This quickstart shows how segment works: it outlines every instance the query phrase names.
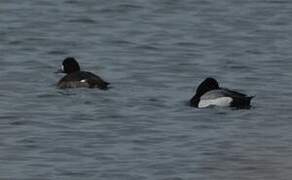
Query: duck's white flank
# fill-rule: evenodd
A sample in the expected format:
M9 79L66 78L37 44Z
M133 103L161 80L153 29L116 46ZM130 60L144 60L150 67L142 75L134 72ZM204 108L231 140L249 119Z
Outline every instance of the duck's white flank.
M199 108L204 108L210 106L217 106L224 107L229 106L232 101L232 98L230 97L218 97L220 98L212 99L201 99L198 105Z

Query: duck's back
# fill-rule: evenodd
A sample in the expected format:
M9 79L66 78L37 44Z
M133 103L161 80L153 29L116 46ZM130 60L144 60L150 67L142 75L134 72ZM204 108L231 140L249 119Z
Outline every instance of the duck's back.
M61 79L58 83L57 86L60 88L75 88L82 87L95 88L104 89L104 90L108 88L109 83L105 81L98 76L90 72L83 71L80 71L76 72L68 74Z
M217 98L224 97L226 96L226 92L223 91L225 90L219 89L215 89L217 90L213 90L209 91L202 95L200 99L203 100L215 99Z
M200 108L204 108L210 106L216 106L225 107L230 106L231 102L232 102L232 98L228 96L227 97L224 91L225 90L219 89L215 89L217 90L212 90L207 92L200 97L200 102L199 100L198 107Z
M199 106L203 106L205 107L210 105L223 106L228 106L241 108L245 108L250 106L250 102L253 97L246 96L246 95L235 91L223 88L222 89L218 89L206 92L205 94L201 96L200 101L201 99Z
M250 108L251 99L255 96L248 96L244 94L234 91L227 89L225 89L225 92L227 96L232 97L233 100L231 104L232 107L243 108Z

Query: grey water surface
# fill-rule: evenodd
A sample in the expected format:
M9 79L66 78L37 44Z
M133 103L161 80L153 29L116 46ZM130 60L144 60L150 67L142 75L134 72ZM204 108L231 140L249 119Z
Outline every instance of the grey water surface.
M122 180L236 180L292 180L292 1L284 0L137 0L110 1L105 0L0 0L0 180L94 180L99 179ZM248 110L234 110L227 108L218 108L196 109L188 106L187 101L192 97L194 89L207 76L216 77L222 86L255 96L252 102L252 108ZM54 85L63 76L54 73L66 56L73 56L78 59L83 69L96 73L111 83L111 89L107 91L95 89L79 89L59 90Z

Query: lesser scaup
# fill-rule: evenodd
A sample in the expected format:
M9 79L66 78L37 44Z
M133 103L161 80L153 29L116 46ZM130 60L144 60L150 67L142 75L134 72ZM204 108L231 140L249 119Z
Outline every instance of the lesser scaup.
M208 77L199 86L196 91L196 93L192 98L190 101L191 106L199 108L204 108L210 106L232 107L239 108L248 108L250 107L250 103L253 96L248 96L244 94L224 88L220 88L218 82L213 78Z
M97 88L104 90L108 89L108 87L109 83L105 81L98 76L90 72L82 71L81 72L80 67L77 61L72 57L69 57L65 58L62 64L62 68L57 72L67 73L66 74L58 83L57 86L62 89L67 88L76 88L80 87Z

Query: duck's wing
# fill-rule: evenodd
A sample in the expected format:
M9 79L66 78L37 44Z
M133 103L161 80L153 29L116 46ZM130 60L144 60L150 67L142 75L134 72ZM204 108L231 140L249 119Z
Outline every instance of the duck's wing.
M107 82L98 76L90 72L81 71L73 73L69 74L68 74L61 79L58 83L57 86L60 88L73 88L82 87L97 88L105 90L108 89L108 85L111 84Z
M80 77L83 78L79 81L83 81L88 83L90 88L92 88L96 87L102 89L107 89L109 84L111 84L105 81L100 77L90 72L81 72L80 71L81 75Z
M233 90L225 89L223 89L226 96L228 96L232 98L233 100L231 104L231 106L241 108L249 108L250 106L251 99L255 96L248 96L242 93L237 92Z
M242 93L237 92L233 90L230 90L226 88L219 88L221 89L212 90L207 92L201 96L201 99L213 99L221 97L225 97L240 98L248 98L248 96Z
M221 89L225 95L231 96L234 97L246 97L248 96L242 93L240 93L236 91L225 88L221 88Z
M207 92L200 97L200 102L199 100L198 106L199 108L203 108L211 106L227 107L230 106L233 100L232 97L226 95L225 90L219 89L215 89L217 90L212 90Z
M224 88L220 88L222 89L218 89L210 91L207 92L200 97L200 100L199 107L202 106L212 105L221 106L229 106L239 108L249 108L250 106L251 98L252 100L253 96L248 96L242 93L241 93L231 90Z
M226 97L226 93L225 90L221 89L215 89L217 90L212 90L207 92L200 97L201 100L205 100L214 99L222 97Z
M57 84L58 88L64 89L67 88L72 88L85 87L89 87L89 84L87 83L81 82L82 78L77 75L76 73L71 73L73 74L68 74L66 75L62 78L61 78Z

